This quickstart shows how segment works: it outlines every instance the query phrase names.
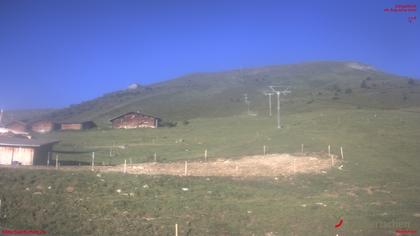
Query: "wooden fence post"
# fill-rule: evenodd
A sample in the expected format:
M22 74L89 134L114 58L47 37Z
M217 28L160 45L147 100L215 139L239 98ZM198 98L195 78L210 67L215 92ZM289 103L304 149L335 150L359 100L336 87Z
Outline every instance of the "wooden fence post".
M185 161L184 171L184 175L187 176L188 174L188 161Z
M340 147L341 153L341 158L344 159L343 151L343 147Z
M207 149L205 149L204 156L206 162L207 160Z
M92 152L92 158L91 167L91 171L94 171L94 166L95 152Z
M328 147L328 155L331 156L331 149L330 151L331 148L329 144Z
M155 151L154 156L154 161L156 164L157 160L157 155Z
M123 174L124 173L125 175L127 168L126 167L127 163L126 159L124 162Z
M265 157L266 153L266 145L264 145L263 148L263 154Z
M58 164L59 166L58 159L58 154L56 154L56 164L55 162L56 166L56 169L58 169Z
M304 144L301 144L301 153L305 152L304 151Z
M47 166L49 166L50 165L51 153L52 152L48 152L47 161Z
M175 224L175 236L178 236L178 224Z

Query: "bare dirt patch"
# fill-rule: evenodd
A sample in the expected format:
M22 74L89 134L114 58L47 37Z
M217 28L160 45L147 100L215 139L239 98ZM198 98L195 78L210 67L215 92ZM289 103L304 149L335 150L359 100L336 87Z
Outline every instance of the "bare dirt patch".
M239 159L218 159L214 161L203 162L195 161L189 161L187 164L187 175L190 176L275 176L286 176L301 173L319 173L327 169L331 168L331 158L314 155L301 155L279 154L272 154L270 155L247 156ZM173 163L147 163L127 165L127 173L135 174L158 175L170 175L185 176L185 162L175 162ZM125 166L120 165L100 170L104 171L116 171L121 172ZM337 158L335 157L335 164L337 164Z
M187 176L221 176L244 177L253 177L288 176L301 173L323 173L332 166L331 159L327 154L310 153L312 154L277 154L265 155L247 156L237 159L216 159L208 162L198 161L187 161ZM134 164L127 164L126 169L126 173L131 174L158 175L166 175L185 176L185 161L180 162L160 163L155 162ZM16 166L0 165L0 168L36 169L41 170L76 171L92 171L91 166L61 166L57 169L53 166ZM124 172L124 165L119 165L115 166L95 166L93 171L106 172ZM334 160L334 165L339 165L340 163L337 156L333 156Z

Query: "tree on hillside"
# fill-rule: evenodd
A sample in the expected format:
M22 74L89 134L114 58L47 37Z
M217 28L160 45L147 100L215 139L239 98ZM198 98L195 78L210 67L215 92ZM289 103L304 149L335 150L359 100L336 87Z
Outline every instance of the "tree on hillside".
M415 80L413 79L409 79L408 82L409 85L415 85Z
M360 87L363 88L369 88L366 82L366 80L363 80Z

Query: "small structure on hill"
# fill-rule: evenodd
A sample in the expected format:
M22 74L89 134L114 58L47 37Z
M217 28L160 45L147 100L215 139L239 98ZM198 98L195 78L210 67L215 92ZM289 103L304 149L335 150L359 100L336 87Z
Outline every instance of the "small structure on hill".
M26 132L27 130L27 124L23 122L19 121L13 121L9 123L8 123L5 127L10 130L17 132Z
M31 124L31 129L33 132L40 133L46 133L50 132L59 128L59 125L50 120L39 120L41 121L37 121Z
M82 130L94 128L96 127L96 124L92 121L87 121L83 122L73 122L61 123L60 126L60 130L64 131L69 130Z
M48 156L48 152L51 152L52 148L54 144L58 143L58 141L52 140L43 140L29 139L13 137L4 137L0 136L0 164L5 165L19 164L22 165L42 165L47 164Z
M137 83L133 83L131 84L126 88L129 90L134 90L140 88L140 85Z
M116 117L110 120L111 123L113 128L122 128L126 129L139 128L157 128L161 119L157 117L150 115L145 114L138 112L129 112L124 114L123 114Z

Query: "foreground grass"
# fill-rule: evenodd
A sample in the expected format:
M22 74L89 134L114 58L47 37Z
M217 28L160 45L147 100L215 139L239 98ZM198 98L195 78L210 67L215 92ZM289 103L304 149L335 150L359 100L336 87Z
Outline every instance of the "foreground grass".
M283 116L285 127L280 130L275 129L275 118L242 116L229 118L192 120L189 125L172 128L133 130L102 130L82 132L54 133L48 136L62 140L57 149L80 150L95 150L97 162L118 164L129 158L134 162L150 161L155 151L162 162L203 158L204 149L208 149L210 158L235 157L262 153L262 145L267 145L271 153L298 152L303 142L307 151L325 151L329 143L333 148L333 152L338 153L339 147L343 145L345 158L343 170L334 169L323 175L299 175L289 178L263 178L249 179L181 177L159 177L127 175L116 173L97 174L90 172L67 172L0 169L0 184L2 204L0 222L2 227L17 229L43 229L54 235L92 234L97 235L121 234L126 235L173 235L175 222L179 224L181 235L336 235L393 235L397 227L420 231L420 158L420 115L399 110L324 110ZM64 155L60 158L84 161L90 161L89 155ZM338 231L334 227L341 216L345 223ZM109 157L110 146L124 146L124 149L113 148L113 156Z
M339 231L350 235L393 235L394 227L390 222L407 225L412 229L418 229L419 225L413 214L419 209L415 202L420 193L419 188L409 189L393 184L372 189L372 194L365 185L350 185L333 178L337 173L332 173L320 176L306 175L293 178L263 179L247 179L161 177L142 176L107 173L99 176L90 172L67 172L1 169L2 204L1 215L1 227L11 229L43 229L54 235L173 235L175 222L179 224L181 235L266 235L272 232L272 235L333 235L336 231L333 226L341 216L345 223Z

